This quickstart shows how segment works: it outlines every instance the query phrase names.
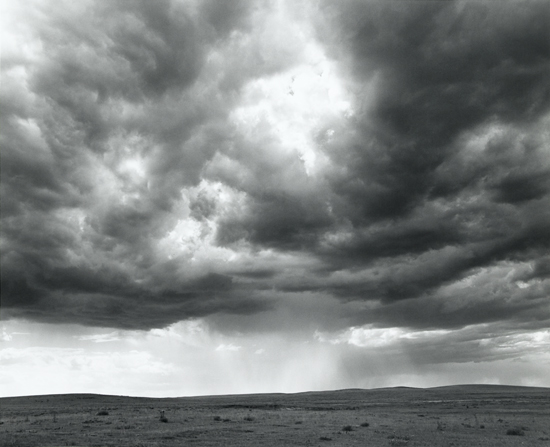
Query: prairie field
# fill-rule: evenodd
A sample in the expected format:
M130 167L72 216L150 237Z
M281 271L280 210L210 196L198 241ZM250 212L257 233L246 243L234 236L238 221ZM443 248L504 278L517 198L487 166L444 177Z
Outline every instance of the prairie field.
M440 446L496 447L511 446L550 446L550 389L488 385L464 385L424 389L402 387L368 390L358 389L290 394L268 394L165 398L148 398L85 394L50 395L0 398L0 445L5 447L68 446L132 446L136 447L193 446Z

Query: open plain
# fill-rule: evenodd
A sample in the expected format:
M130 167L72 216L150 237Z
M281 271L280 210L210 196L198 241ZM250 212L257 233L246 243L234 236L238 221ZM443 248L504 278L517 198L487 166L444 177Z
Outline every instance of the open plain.
M425 389L404 387L368 390L359 389L291 394L269 394L168 398L146 398L84 394L52 395L0 398L0 445L8 447L47 446L115 446L157 447L186 445L201 446L373 446L470 446L496 447L524 445L529 446L550 446L550 388L538 388L482 385L465 385ZM159 419L164 410L164 421Z

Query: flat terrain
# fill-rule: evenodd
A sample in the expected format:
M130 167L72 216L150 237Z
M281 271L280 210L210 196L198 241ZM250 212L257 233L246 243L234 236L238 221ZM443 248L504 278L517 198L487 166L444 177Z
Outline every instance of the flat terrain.
M20 397L0 399L0 445L6 447L25 446L135 446L146 447L191 445L196 446L423 446L550 446L550 388L540 388L474 385L466 385L426 389L400 388L365 390L360 389L292 394L269 394L155 399L83 394ZM159 421L160 410L164 410L167 422Z

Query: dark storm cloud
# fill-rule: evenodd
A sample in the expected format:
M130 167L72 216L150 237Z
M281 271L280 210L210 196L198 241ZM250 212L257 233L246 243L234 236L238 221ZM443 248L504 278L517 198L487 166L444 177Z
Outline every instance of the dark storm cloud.
M227 245L245 238L254 244L285 250L294 250L307 249L314 245L319 234L333 223L327 204L327 191L323 184L308 178L305 172L303 163L294 153L288 154L281 150L278 142L265 135L268 130L260 128L260 132L245 139L237 138L234 144L239 149L226 152L231 159L232 166L212 166L207 171L207 175L246 193L249 198L248 210L242 214L224 219L217 234L220 245Z
M390 2L347 2L339 13L331 11L342 28L339 44L333 47L333 52L349 49L349 71L360 84L376 78L376 99L354 128L354 138L345 141L346 148L342 148L338 141L332 151L334 160L346 168L345 174L334 180L335 190L357 209L352 216L356 222L403 216L419 205L435 187L433 177L435 170L459 149L451 144L461 133L492 120L504 124L530 125L547 112L550 99L548 58L550 52L547 25L550 18L549 6L546 2L523 3L505 2L498 8L491 2ZM544 182L540 180L523 192L515 193L518 197L541 197ZM505 184L497 186L504 200L512 188L513 177ZM518 176L516 181L520 184L525 177Z
M236 222L234 221L223 227L218 234L220 244L226 244L245 237L253 243L283 250L298 250L312 245L315 241L318 232L330 224L331 220L322 201L311 198L298 197L278 192L272 192L255 197L254 205L249 215L244 217L243 221L238 223L238 231L234 230Z
M343 62L355 84L375 84L374 98L339 137L323 148L337 166L331 178L338 216L351 222L351 229L341 231L344 237L324 240L319 251L334 270L365 265L364 279L320 286L340 296L391 301L441 293L443 287L475 273L475 269L494 266L501 262L531 262L533 266L550 250L549 192L550 169L547 131L550 94L550 41L547 27L550 17L548 2L504 2L498 6L492 2L345 2L341 8L327 3L325 13L329 23L338 25L335 35L319 32L334 57ZM513 318L517 308L504 306L502 312L494 306L481 313L484 319ZM398 312L404 325L415 324L411 314ZM528 309L543 302L516 302L517 307ZM455 316L462 325L474 320L473 315ZM504 289L499 299L505 300L510 291ZM426 320L437 321L436 314Z
M509 321L518 326L524 325L531 330L542 330L546 328L550 313L547 301L548 294L550 290L548 286L539 286L527 291L521 289L515 284L510 284L503 278L493 278L489 276L494 283L478 283L461 289L443 288L439 293L410 300L399 301L372 309L355 316L355 322L363 324L367 322L383 326L406 326L431 330L440 328L455 329L470 325L494 323L501 321Z
M485 322L534 322L542 328L548 321L550 226L550 138L548 133L550 96L550 5L546 2L327 2L318 10L302 6L292 15L316 26L316 36L352 96L353 113L319 122L314 138L319 164L309 173L302 158L280 141L266 120L236 126L234 115L261 94L276 97L277 92L243 94L246 85L272 78L299 63L306 52L289 44L284 21L268 22L276 6L249 2L92 1L49 8L27 16L34 40L41 41L30 56L7 54L2 67L12 74L2 88L2 305L9 316L129 328L159 327L187 318L227 313L248 314L281 307L285 297L318 296L323 307L334 297L342 306L339 322L425 328L454 328Z
M389 305L372 314L382 324L443 327L503 319L534 318L537 310L548 319L548 310L543 298L548 294L548 275L544 276L542 290L535 282L525 291L519 291L514 283L502 288L490 304L469 299L458 293L445 299L467 302L465 309L444 312L437 305L424 312L423 303L444 293L444 288L485 268L494 268L508 261L510 270L527 261L535 270L550 248L549 184L550 170L547 129L550 94L550 42L547 26L550 20L550 6L545 2L524 3L506 2L498 6L491 2L347 2L337 5L327 4L318 34L331 53L347 69L353 84L374 84L374 99L357 97L357 103L366 102L361 113L338 130L331 141L320 145L333 162L329 199L339 225L329 220L307 234L311 249L325 261L325 267L300 281L284 284L281 289L291 291L320 290L344 299L393 301L424 297L422 302L411 301L406 310ZM278 228L276 218L268 222L274 233ZM257 241L276 248L276 241ZM345 269L361 273L339 275ZM335 24L337 33L325 32ZM307 225L293 227L296 234ZM510 303L510 296L522 296Z
M2 90L2 302L3 314L55 322L72 321L90 325L130 327L160 327L179 320L220 311L246 313L265 308L264 302L232 293L231 279L208 271L187 275L155 254L152 240L165 234L184 213L178 216L182 187L198 184L201 170L225 136L223 119L231 104L231 97L217 87L217 75L225 75L224 67L208 66L204 60L210 51L217 51L229 34L249 27L249 15L253 10L249 2L205 2L198 5L167 1L123 1L93 2L31 4L23 22L32 36L30 44L41 43L35 53L25 57L15 53L3 55L3 69L12 70ZM191 208L191 217L208 216L208 202L197 200ZM25 79L22 83L13 70L20 70Z

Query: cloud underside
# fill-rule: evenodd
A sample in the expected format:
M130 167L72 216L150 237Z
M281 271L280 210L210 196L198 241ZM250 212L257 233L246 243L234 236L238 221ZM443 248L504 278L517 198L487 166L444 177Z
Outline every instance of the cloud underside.
M546 2L327 2L316 9L307 2L296 5L234 1L224 2L124 2L32 3L3 49L1 114L2 180L2 310L7 317L132 329L159 328L188 318L230 315L250 317L262 329L261 315L282 314L284 306L297 306L298 318L315 318L327 326L371 325L437 329L492 322L548 327L550 284L550 38L550 5Z

